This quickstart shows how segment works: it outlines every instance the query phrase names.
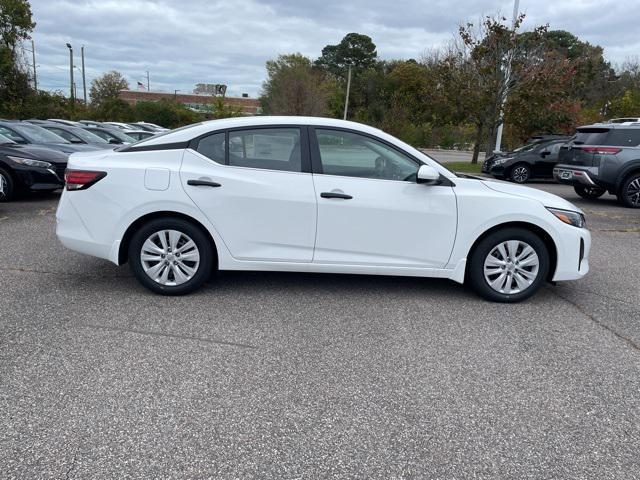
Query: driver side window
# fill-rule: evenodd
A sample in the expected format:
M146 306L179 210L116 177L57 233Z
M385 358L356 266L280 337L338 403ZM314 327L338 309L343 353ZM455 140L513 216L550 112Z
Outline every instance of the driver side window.
M379 141L365 135L336 130L322 129L315 129L318 143L323 174L365 178L404 181L415 181L419 165L407 156Z

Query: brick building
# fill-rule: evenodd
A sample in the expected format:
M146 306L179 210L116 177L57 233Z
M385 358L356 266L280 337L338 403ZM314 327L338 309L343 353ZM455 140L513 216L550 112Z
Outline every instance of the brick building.
M162 92L127 90L120 90L119 98L132 105L140 101L157 101L163 99L175 100L182 103L191 110L204 113L205 106L211 103L212 96L208 94L190 94ZM246 115L256 115L261 113L260 103L258 99L243 97L224 97L224 104L230 106L241 107L244 111Z

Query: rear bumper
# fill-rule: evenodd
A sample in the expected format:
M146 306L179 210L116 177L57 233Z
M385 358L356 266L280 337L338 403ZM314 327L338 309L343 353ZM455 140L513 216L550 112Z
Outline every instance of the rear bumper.
M586 167L577 167L565 165L559 165L553 168L553 173L554 179L559 183L571 185L598 186L598 182L595 176L592 168Z

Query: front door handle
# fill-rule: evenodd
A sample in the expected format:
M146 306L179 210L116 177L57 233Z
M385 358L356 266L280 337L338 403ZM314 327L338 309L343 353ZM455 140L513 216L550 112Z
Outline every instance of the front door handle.
M323 198L331 198L344 199L346 200L354 198L350 195L348 195L343 193L333 192L323 192L319 195Z
M195 186L202 186L217 187L221 187L221 184L219 183L207 180L188 180L186 185Z

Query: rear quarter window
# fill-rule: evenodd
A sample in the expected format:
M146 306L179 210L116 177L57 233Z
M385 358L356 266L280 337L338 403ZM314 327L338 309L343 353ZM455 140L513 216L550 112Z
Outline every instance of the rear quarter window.
M640 145L640 129L613 129L607 137L605 145L627 147L635 147Z

